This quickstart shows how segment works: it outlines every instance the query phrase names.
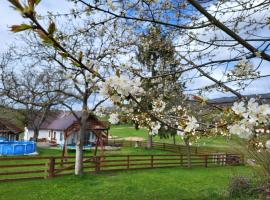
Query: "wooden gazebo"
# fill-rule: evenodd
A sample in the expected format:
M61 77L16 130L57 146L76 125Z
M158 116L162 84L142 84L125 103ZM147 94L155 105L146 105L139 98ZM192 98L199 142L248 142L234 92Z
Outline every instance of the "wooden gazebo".
M101 146L101 148L108 143L108 138L109 124L106 122L98 120L96 117L91 115L92 116L89 116L87 123L87 133L89 134L85 134L84 143L84 145L90 144L89 143L88 139L89 135L90 130L96 137L96 139L95 144L97 149L97 146ZM64 130L64 143L62 155L64 158L67 154L67 138L73 134L77 134L80 128L80 123L77 121L73 122L68 128Z
M8 140L18 140L19 138L19 134L22 133L23 133L23 129L12 123L8 120L3 118L0 118L0 137L3 137L7 139Z

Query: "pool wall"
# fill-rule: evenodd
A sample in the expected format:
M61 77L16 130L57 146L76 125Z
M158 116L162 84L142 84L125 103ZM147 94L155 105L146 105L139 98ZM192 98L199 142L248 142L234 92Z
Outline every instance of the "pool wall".
M21 141L3 141L5 142L0 142L0 155L24 155L31 154L36 152L36 143L32 141L25 141L27 142Z

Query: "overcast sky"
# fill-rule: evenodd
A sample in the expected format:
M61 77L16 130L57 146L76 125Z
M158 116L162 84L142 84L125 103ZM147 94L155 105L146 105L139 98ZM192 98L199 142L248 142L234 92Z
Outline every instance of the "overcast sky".
M15 38L15 34L10 32L8 28L12 25L21 23L25 20L15 10L11 8L7 0L0 0L0 39L1 37L0 44L0 52L4 52L10 44L17 42ZM71 4L64 0L43 0L37 8L38 13L44 14L48 11L59 12L63 13L69 10ZM243 94L257 94L266 93L270 92L270 78L263 78L252 82L249 86L246 91L243 91ZM207 78L203 77L202 78L196 79L192 82L187 85L191 89L213 84ZM261 70L261 74L270 74L269 62L263 62ZM229 94L224 94L217 92L206 94L208 98L215 98L223 96L233 96ZM214 77L218 78L222 76L222 71L217 69L214 73ZM267 30L266 35L269 34L269 30ZM192 75L193 72L188 75Z

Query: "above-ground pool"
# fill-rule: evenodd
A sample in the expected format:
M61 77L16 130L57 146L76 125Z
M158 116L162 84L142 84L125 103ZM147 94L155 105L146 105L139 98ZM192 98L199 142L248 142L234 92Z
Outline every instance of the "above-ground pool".
M24 155L31 154L36 152L36 143L32 141L2 141L4 142L0 142L0 155Z
M71 145L67 145L67 149L71 150L75 150L76 149L76 145L74 144L75 145L69 144ZM90 144L85 145L83 146L83 150L89 149L93 146ZM61 145L61 149L63 149L64 145Z

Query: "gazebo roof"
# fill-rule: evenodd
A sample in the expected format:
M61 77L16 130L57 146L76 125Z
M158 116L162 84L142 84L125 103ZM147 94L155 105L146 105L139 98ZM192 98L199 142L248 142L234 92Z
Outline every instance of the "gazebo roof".
M15 134L22 133L23 131L23 129L14 124L15 123L9 122L11 121L3 118L0 118L0 133L11 133Z
M96 118L95 116L89 116L87 123L87 130L97 131L108 130L109 128L109 123L105 121L101 121ZM78 121L74 121L67 129L65 129L67 136L74 133L79 130L80 126L80 125Z

